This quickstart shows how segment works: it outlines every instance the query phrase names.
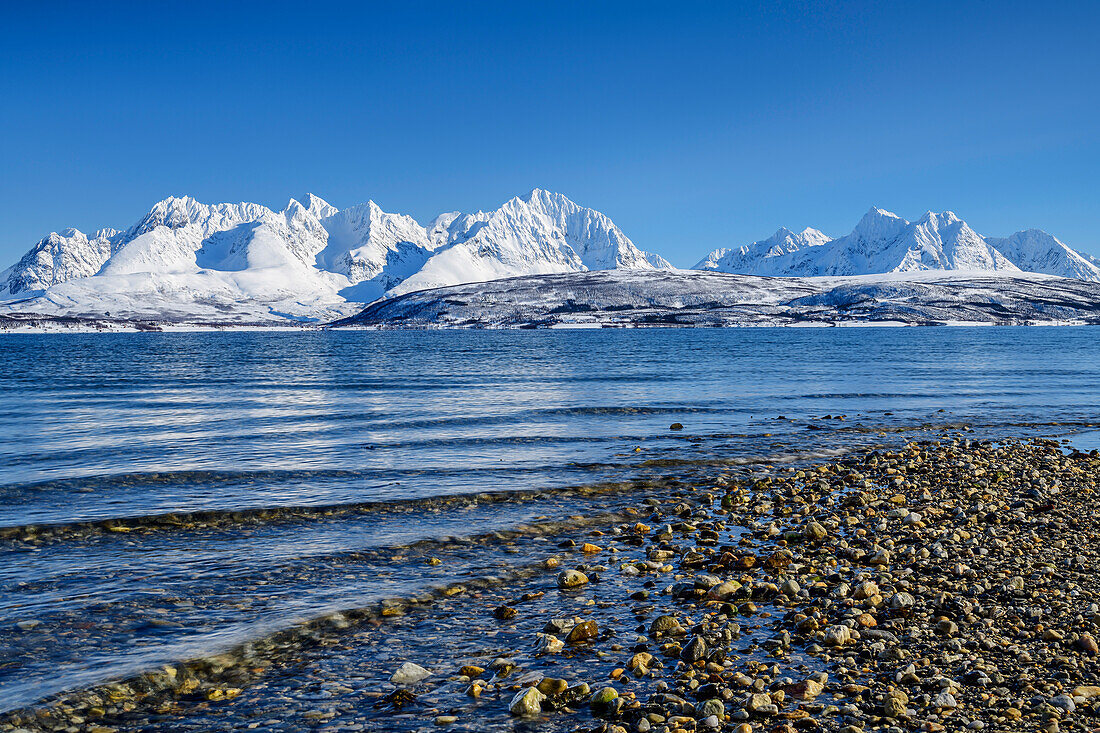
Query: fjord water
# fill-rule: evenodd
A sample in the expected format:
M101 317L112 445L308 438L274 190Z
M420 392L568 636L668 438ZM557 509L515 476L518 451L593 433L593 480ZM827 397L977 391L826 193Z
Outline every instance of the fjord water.
M1083 448L1097 447L1100 421L1100 332L1090 328L825 329L77 334L0 337L0 530L8 531L0 541L0 709L16 708L53 693L219 649L299 620L502 568L523 558L459 543L438 548L443 564L411 563L396 549L422 539L472 536L528 523L601 511L629 494L603 502L550 493L523 501L429 502L425 498L581 486L713 469L749 471L768 463L812 460L848 449L970 430L977 437L1041 435L1068 439ZM142 532L143 521L172 514L181 519Z

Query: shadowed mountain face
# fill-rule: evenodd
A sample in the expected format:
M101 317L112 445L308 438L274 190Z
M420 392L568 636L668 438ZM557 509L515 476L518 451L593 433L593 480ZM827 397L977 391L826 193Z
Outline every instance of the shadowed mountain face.
M1004 272L1025 271L1100 282L1100 267L1095 260L1071 249L1054 237L1039 230L1019 232L1007 238L982 237L951 211L938 214L929 212L913 223L882 209L872 208L849 235L834 240L810 227L797 235L783 228L770 238L735 249L717 249L696 264L693 269L740 274L805 277L858 275L938 270L980 272Z
M926 325L949 323L1007 324L1046 323L1100 323L1100 283L1023 273L982 275L938 272L834 278L772 278L691 271L612 271L564 275L534 276L416 292L378 302L335 326L426 328L493 328L637 326L808 326L868 322Z

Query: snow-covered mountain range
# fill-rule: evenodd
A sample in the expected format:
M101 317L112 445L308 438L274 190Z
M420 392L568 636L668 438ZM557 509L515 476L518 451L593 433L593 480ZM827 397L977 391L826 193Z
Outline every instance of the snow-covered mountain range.
M784 227L767 239L754 242L736 249L719 248L710 253L692 269L744 274L778 275L783 273L775 271L782 268L786 256L811 247L822 245L830 241L828 236L814 228L807 228L798 234Z
M321 320L349 313L380 297L427 288L514 276L619 268L650 269L672 267L664 258L641 251L605 214L578 205L562 195L536 189L489 212L442 214L424 227L407 215L387 213L372 201L340 211L314 195L292 200L279 212L251 203L206 205L187 197L160 200L141 221L124 231L105 229L88 236L74 228L51 234L36 244L21 260L0 275L0 300L7 301L2 311L91 316L213 321Z
M49 234L0 276L0 316L12 314L190 323L259 324L318 322L351 315L367 303L416 291L514 277L607 270L673 270L662 257L642 251L604 214L578 205L562 195L536 189L489 212L442 214L423 226L408 215L387 213L372 201L341 210L310 194L278 211L254 203L204 205L189 197L164 199L128 230L102 229L89 236L72 228ZM913 223L882 209L872 208L849 235L834 239L811 227L797 233L784 228L771 237L736 249L716 249L692 269L734 274L803 277L946 271L1013 273L1027 271L1100 283L1100 261L1073 250L1045 231L1027 230L1002 239L981 236L951 212L928 213Z
M783 227L771 238L734 249L716 249L692 268L735 274L806 277L860 275L938 270L976 272L1002 271L1013 272L1025 271L1100 282L1100 261L1071 249L1055 237L1040 230L1028 230L1003 238L983 237L950 211L938 214L930 212L912 223L881 208L872 208L848 235L833 240L816 229L808 228L797 234Z

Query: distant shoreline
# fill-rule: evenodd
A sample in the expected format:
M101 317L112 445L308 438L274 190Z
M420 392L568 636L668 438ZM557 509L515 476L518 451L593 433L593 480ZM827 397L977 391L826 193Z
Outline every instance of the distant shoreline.
M772 324L719 326L662 324L557 324L533 327L523 326L411 326L393 325L328 327L322 326L290 326L260 325L250 326L232 325L228 326L188 324L141 327L112 326L100 327L16 328L0 327L0 336L33 335L99 335L124 334L221 333L311 333L334 332L408 332L425 331L440 332L505 331L510 332L536 330L540 331L645 330L711 330L715 328L740 329L818 329L841 328L945 328L1065 327L1069 328L1100 325L1096 323L1082 321L1010 323L969 322L963 321L924 323L908 323L897 321L853 321L792 324Z

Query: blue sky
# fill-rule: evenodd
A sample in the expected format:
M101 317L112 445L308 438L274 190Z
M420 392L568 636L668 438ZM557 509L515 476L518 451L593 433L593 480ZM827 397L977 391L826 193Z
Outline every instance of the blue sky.
M845 234L872 204L912 219L927 210L954 210L983 234L1006 234L1025 227L1045 228L1077 248L1100 256L1100 12L1094 3L936 2L904 3L650 3L636 2L264 4L24 3L6 8L0 39L0 267L7 265L51 229L130 226L158 199L187 193L205 202L250 200L276 207L309 190L342 207L372 198L385 208L427 219L442 211L487 209L536 186L564 193L611 216L638 245L687 267L710 249L766 237L781 225Z

